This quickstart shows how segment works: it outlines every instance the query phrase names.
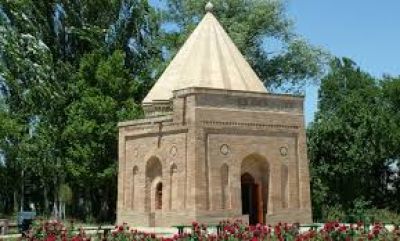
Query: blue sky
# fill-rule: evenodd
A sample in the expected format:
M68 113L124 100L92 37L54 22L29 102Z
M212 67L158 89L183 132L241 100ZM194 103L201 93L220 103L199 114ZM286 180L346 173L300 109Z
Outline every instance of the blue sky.
M288 0L288 16L294 20L296 32L314 45L320 46L334 55L340 57L348 57L352 59L364 70L375 76L379 77L385 74L396 75L400 75L400 0L383 0L379 1L373 0ZM314 114L317 109L318 86L309 86L306 91L306 100L305 104L306 114L306 122L308 123L313 120ZM159 0L150 0L151 3L158 4Z
M379 78L383 74L400 75L400 0L383 0L379 1L371 0L289 0L288 5L288 14L296 22L296 32L303 36L313 44L322 47L334 55L350 57L364 70ZM307 123L313 120L314 113L317 109L317 87L309 87L306 92L306 119Z

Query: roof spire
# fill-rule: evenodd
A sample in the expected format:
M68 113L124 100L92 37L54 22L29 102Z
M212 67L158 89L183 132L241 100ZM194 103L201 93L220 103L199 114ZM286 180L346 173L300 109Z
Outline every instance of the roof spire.
M174 95L174 91L191 87L246 91L266 93L266 90L262 82L235 45L232 40L215 17L211 12L207 12L196 28L189 37L150 91L143 101L143 104L161 103L163 101L169 101ZM211 11L213 7L209 6L206 11Z
M210 0L206 5L205 7L205 11L208 12L212 12L214 7L214 6Z

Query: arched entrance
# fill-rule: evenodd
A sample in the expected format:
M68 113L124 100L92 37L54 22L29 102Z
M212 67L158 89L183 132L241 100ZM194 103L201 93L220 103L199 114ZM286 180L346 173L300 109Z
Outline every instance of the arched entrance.
M241 176L241 186L242 208L242 214L249 215L249 222L250 224L254 224L259 223L258 213L259 211L259 202L258 191L259 185L256 184L254 179L250 174L246 173Z
M243 160L241 168L241 190L242 212L243 215L249 215L249 224L265 223L265 215L267 212L268 197L269 181L269 167L267 161L262 157L258 155L250 155Z
M154 212L162 207L162 165L159 159L154 157L147 162L146 167L146 179L145 202L145 210L148 212Z
M163 208L162 197L163 199L163 193L162 170L162 165L160 160L156 157L151 157L146 164L146 168L145 173L146 177L145 188L145 210L148 214L148 225L154 227L157 223L157 214L161 212Z

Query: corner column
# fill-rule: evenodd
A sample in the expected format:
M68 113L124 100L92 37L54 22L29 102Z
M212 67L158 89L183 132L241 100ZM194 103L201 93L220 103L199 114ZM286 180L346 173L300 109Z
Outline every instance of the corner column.
M269 214L273 214L279 211L282 207L281 177L281 166L276 163L273 163L270 167L269 189L268 196L269 194L268 208L267 213Z
M309 163L307 155L306 136L305 130L303 129L302 129L299 134L298 139L298 146L299 168L299 175L300 207L302 209L309 210L311 211L310 188L309 167Z
M126 143L124 130L125 129L120 127L119 130L118 154L118 185L117 206L117 223L121 223L121 215L123 211L124 207L125 197L124 192L125 187L124 189L125 162L126 164L125 157L125 149Z

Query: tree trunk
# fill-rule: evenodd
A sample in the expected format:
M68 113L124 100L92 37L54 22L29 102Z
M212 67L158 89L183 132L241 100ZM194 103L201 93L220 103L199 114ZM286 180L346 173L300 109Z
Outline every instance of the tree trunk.
M63 220L66 219L66 204L67 203L63 202L63 209L62 207L63 213L62 211Z
M43 187L43 195L44 205L43 212L45 215L49 213L49 205L48 192L46 184L44 184Z
M91 192L90 188L87 188L85 191L85 218L87 219L89 216L92 217L92 212L91 212L92 210L91 205L92 207L91 203L92 204Z
M58 219L59 217L58 200L57 185L56 186L57 182L55 177L54 179L54 193L53 191L54 195L53 200L54 200L53 207L53 215L55 219Z
M20 204L20 210L21 212L24 211L24 170L22 170L21 173L21 189Z
M18 206L19 206L17 199L18 201L18 192L15 190L13 194L13 203L14 207L13 208L15 213L18 212L18 208L19 210Z
M63 212L62 208L63 204L62 206L62 201L60 200L58 201L59 209L58 207L59 212L58 219L61 220L63 219Z

